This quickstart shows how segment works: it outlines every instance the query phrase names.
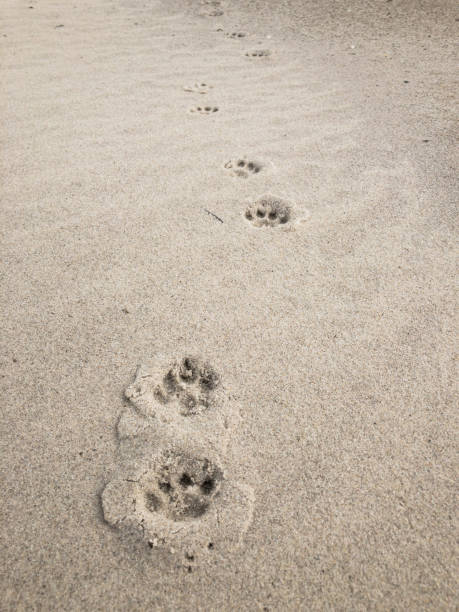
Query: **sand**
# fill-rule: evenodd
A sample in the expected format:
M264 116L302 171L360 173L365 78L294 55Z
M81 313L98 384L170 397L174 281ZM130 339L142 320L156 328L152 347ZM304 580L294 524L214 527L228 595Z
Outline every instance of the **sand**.
M0 10L2 145L1 168L2 441L1 610L454 610L457 606L457 432L454 304L456 169L454 154L454 37L458 16L452 1L307 0L198 2L146 0L86 0L64 3L53 0L4 0Z

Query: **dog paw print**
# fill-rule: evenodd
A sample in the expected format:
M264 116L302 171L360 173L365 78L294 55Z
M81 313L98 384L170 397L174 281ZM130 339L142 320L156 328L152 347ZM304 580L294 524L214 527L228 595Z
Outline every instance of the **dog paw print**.
M217 0L205 0L200 3L203 5L200 11L200 16L206 16L211 17L222 16L224 13L223 9L221 5L221 1Z
M263 196L249 206L245 212L245 218L256 227L268 227L285 226L292 220L292 208L287 202L279 198L272 196Z
M242 31L238 31L234 32L231 32L226 34L227 37L233 39L241 39L246 37L247 35L247 33Z
M223 475L221 468L215 463L207 458L198 458L183 453L169 452L162 456L161 461L155 469L143 479L140 488L141 492L140 505L146 513L159 513L171 521L186 521L196 519L204 515L208 510L220 488Z
M161 376L161 380L152 386L152 378L149 374L144 376L139 370L133 384L126 389L125 396L140 408L140 412L147 415L153 410L143 409L142 400L145 395L148 409L148 399L149 395L159 404L166 407L171 406L177 407L179 412L183 416L189 416L199 414L205 411L214 404L221 386L220 377L211 365L195 357L187 356L179 361L174 361Z
M209 406L213 392L219 384L219 378L216 372L209 364L201 363L195 358L191 357L185 357L180 364L170 368L164 377L162 383L157 386L154 393L157 400L162 403L166 404L173 400L177 401L180 406L180 411L182 415L187 416L206 410Z
M233 432L241 420L241 410L236 397L226 389L214 367L206 361L196 357L186 355L167 363L155 359L151 364L138 366L134 381L125 389L125 397L130 401L121 414L117 426L117 433L120 444L129 449L132 439L149 439L148 444L154 448L162 444L165 439L173 439L181 436L183 432L190 436L200 440L208 447L223 453L226 449Z
M219 457L201 449L168 444L151 456L147 456L140 461L134 472L127 470L107 484L102 494L102 507L106 522L131 534L133 527L150 548L168 547L171 552L180 549L186 551L186 561L198 559L196 551L208 553L216 546L227 544L234 545L239 543L251 520L254 502L252 487L231 482L226 477Z
M251 175L257 174L263 169L264 165L260 162L251 160L247 160L246 158L237 158L239 159L230 160L225 163L224 167L228 170L234 175L243 178L247 178Z
M206 83L202 82L197 82L199 83L195 83L192 85L182 87L184 91L194 93L203 94L207 94L212 87L212 86Z
M256 49L248 51L244 54L248 57L253 58L258 58L267 57L271 55L271 51L268 49Z
M195 106L190 109L190 113L192 113L204 115L210 115L214 113L218 112L219 108L216 106Z

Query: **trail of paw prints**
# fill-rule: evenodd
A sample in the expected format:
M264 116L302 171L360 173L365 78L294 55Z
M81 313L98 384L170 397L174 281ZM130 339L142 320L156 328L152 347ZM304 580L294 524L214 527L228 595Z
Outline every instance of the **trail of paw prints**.
M240 158L236 158L228 161L223 166L233 175L242 178L247 178L252 175L255 175L261 172L266 165L260 161L250 160L244 157Z
M268 49L252 49L254 50L250 50L245 53L245 56L251 58L266 58L270 56L271 56L271 51Z
M288 201L278 197L270 195L265 195L250 204L246 209L244 215L246 220L255 227L260 228L281 228L292 229L294 224L305 222L309 214L308 211L297 209Z
M146 452L142 460L132 469L125 467L107 484L102 494L102 504L105 522L129 534L135 532L151 549L166 548L173 554L178 553L184 565L191 568L190 561L194 562L218 549L231 549L240 545L252 519L254 496L252 488L233 481L227 474L220 457L202 447L178 443L170 443L152 453Z
M195 356L186 355L167 364L157 363L150 367L140 366L137 370L134 382L126 388L125 395L131 407L122 414L118 424L118 435L121 440L147 434L159 441L167 437L174 437L184 434L204 441L210 446L225 452L231 433L240 421L240 411L237 403L224 388L220 376L213 366L207 361Z
M198 105L191 108L190 108L189 112L193 114L204 115L210 115L219 111L219 108L216 106L202 106Z
M206 94L212 89L212 85L210 85L204 82L197 82L192 85L188 85L183 87L183 90L187 92L194 93L202 94Z

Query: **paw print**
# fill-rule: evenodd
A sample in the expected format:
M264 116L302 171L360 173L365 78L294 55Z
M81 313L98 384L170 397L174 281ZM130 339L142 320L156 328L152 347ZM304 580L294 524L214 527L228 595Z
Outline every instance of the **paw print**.
M263 196L248 207L245 213L245 218L257 227L274 227L288 224L292 216L291 206L281 199L271 196Z
M248 51L244 54L248 57L258 58L263 57L267 57L271 55L271 51L268 49L257 49L249 51Z
M190 109L191 114L192 113L197 113L203 115L209 115L218 111L219 109L218 107L214 106L195 106Z
M208 93L212 86L206 83L202 82L197 82L199 83L195 83L192 85L183 87L184 91L194 93L204 94Z
M136 533L151 548L166 548L172 553L179 550L185 554L185 565L196 558L210 553L215 547L232 549L239 546L252 518L254 503L253 488L234 481L224 473L222 461L217 453L209 453L204 447L187 444L166 443L163 448L152 453L145 449L145 455L141 457L134 467L121 470L118 475L107 484L102 494L102 507L105 521L121 530L129 537Z
M213 500L219 491L223 477L222 469L218 465L207 458L200 458L181 452L169 452L163 453L154 469L143 477L139 489L139 507L144 509L145 513L160 513L168 519L174 521L185 521L199 518L207 512Z
M208 16L213 17L218 16L222 16L224 13L220 0L205 0L200 3L204 6L200 11L200 16Z
M233 39L240 39L246 37L247 33L242 31L238 31L236 32L227 33L226 35L227 37Z
M229 394L216 370L208 362L193 356L186 355L169 363L159 361L146 365L138 365L134 381L125 389L125 396L130 403L121 414L117 424L117 434L120 441L127 443L134 438L141 436L155 445L161 444L165 438L180 437L185 430L188 435L200 440L209 449L224 451L232 433L240 420L241 414L237 401Z
M215 393L220 385L220 378L211 365L194 357L186 356L181 361L173 363L162 376L162 380L153 388L153 398L163 406L174 403L178 405L180 414L186 416L202 413L213 405ZM125 395L134 402L144 394L141 380L127 388Z
M262 170L263 166L260 162L250 161L245 158L240 158L238 159L231 160L225 163L225 168L229 170L236 176L243 178L247 178L251 175L258 174Z

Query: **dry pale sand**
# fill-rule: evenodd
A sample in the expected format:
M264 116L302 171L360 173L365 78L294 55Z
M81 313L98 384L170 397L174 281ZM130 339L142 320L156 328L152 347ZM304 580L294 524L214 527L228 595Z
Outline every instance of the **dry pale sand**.
M450 0L316 0L188 2L177 0L3 0L0 12L2 139L1 271L2 283L2 429L1 610L457 610L456 435L454 345L454 290L455 164L453 152L454 36L458 14Z

